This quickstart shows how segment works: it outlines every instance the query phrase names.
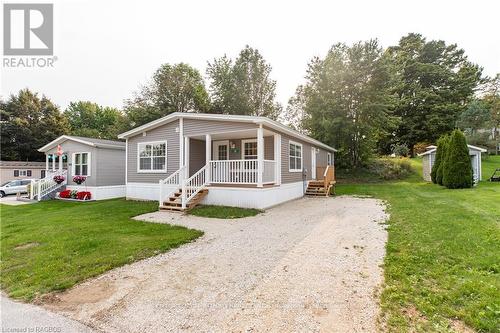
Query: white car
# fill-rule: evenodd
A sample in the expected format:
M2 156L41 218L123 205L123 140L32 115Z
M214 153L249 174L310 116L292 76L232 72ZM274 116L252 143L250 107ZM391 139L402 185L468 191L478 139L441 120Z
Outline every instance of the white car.
M24 179L20 180L12 180L5 183L0 186L0 197L3 197L10 194L25 193L27 192L27 186L31 183L32 179Z

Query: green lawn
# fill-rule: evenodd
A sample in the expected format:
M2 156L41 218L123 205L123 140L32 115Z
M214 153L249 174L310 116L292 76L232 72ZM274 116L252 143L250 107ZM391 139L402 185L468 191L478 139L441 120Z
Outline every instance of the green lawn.
M349 194L370 195L387 201L391 217L388 223L389 236L385 264L385 286L381 299L384 321L391 332L411 331L427 331L447 332L453 320L458 320L477 331L500 332L500 183L481 182L477 188L460 190L449 190L437 185L426 183L421 180L421 161L415 158L412 162L419 172L404 181L362 184L338 184L337 194ZM488 178L495 167L500 167L500 156L495 156L483 161L483 179Z
M230 219L254 216L262 212L262 210L245 208L233 207L226 206L206 205L200 205L189 211L189 214L197 216L204 217L224 219Z
M136 202L117 199L104 201L81 203L77 202L47 201L36 204L19 206L0 205L1 221L0 225L1 237L1 288L12 297L30 300L37 296L53 291L66 289L86 279L100 274L115 267L136 261L168 250L201 236L202 232L181 227L135 221L130 217L157 210L157 202Z

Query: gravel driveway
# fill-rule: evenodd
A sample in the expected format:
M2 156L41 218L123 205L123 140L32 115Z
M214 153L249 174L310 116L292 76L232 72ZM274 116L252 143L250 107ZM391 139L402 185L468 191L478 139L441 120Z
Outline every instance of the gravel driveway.
M98 329L109 332L196 331L308 331L375 332L378 312L377 290L382 281L382 265L387 235L383 223L387 217L379 200L344 196L334 198L304 198L281 205L255 217L236 220L218 220L160 212L141 215L140 219L161 223L173 223L206 231L205 235L196 241L164 254L113 270L57 296L45 306Z

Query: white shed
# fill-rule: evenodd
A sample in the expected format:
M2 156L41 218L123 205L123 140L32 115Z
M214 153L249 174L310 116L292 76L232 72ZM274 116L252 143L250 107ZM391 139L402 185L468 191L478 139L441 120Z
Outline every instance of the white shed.
M474 182L476 183L482 179L481 168L481 153L487 152L487 150L476 146L468 145L470 158L473 171ZM423 179L427 181L431 181L431 172L435 159L437 147L433 145L426 147L427 151L419 155L423 159L422 163L423 167Z

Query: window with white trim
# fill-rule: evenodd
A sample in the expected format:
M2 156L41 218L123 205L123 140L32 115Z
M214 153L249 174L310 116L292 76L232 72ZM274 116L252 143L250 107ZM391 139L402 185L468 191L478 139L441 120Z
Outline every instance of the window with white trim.
M242 159L248 160L257 159L257 140L255 139L251 139L249 140L242 140Z
M144 143L138 143L138 171L147 172L166 172L166 142L148 142Z
M331 153L327 153L327 165L332 165L332 157Z
M74 153L73 156L73 175L88 176L90 175L89 153L87 152L84 152L80 153Z
M290 141L289 144L289 171L292 172L297 172L302 171L302 155L303 157L302 150L302 146L301 144Z

